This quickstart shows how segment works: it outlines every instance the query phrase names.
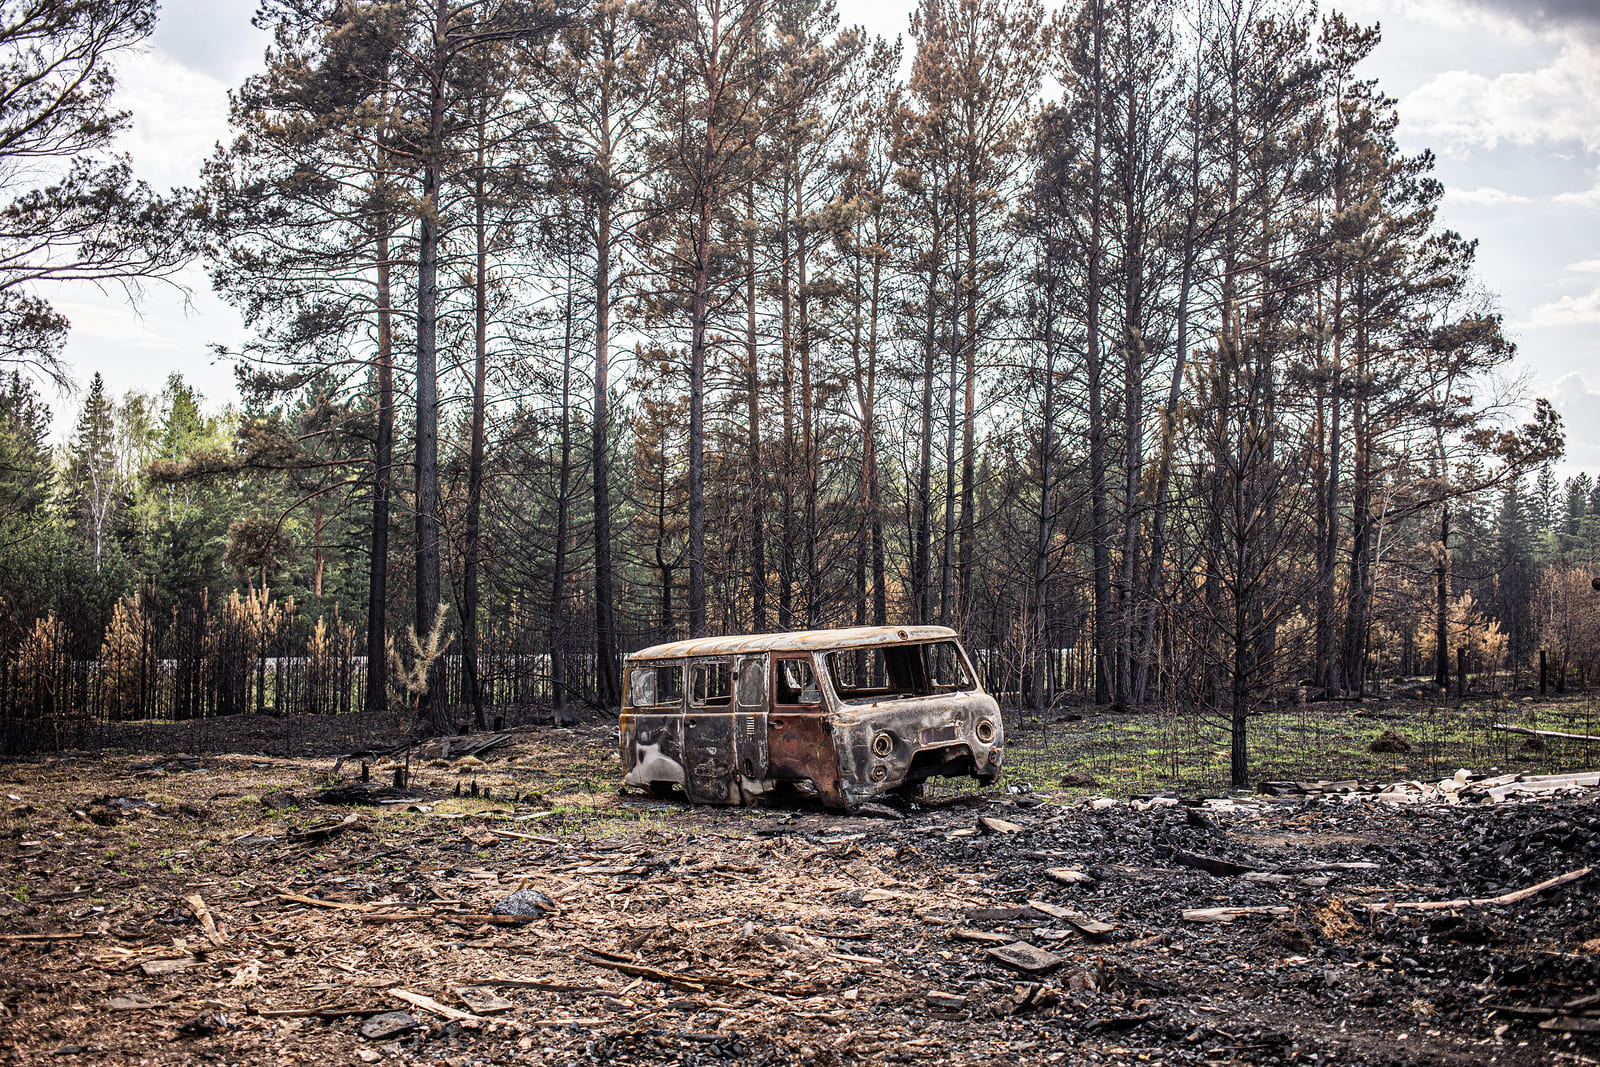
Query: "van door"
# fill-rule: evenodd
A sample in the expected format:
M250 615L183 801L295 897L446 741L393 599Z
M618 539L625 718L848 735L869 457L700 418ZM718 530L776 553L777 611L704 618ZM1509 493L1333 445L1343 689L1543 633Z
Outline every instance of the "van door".
M743 799L736 786L732 662L730 657L695 659L689 661L683 735L683 760L685 771L685 793L690 801L706 803L736 803Z
M765 654L739 656L736 662L736 676L737 712L735 722L735 751L739 773L746 779L759 781L768 777L768 692Z
M770 685L772 704L769 722L769 760L772 777L794 781L810 781L825 804L838 807L844 803L833 734L811 653L776 653L772 656Z

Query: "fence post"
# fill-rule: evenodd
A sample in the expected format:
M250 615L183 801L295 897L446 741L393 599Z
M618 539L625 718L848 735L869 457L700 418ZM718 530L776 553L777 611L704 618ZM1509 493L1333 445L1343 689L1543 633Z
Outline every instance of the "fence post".
M1457 667L1458 695L1461 699L1465 698L1467 690L1467 677L1466 660L1467 648L1458 646L1457 653Z

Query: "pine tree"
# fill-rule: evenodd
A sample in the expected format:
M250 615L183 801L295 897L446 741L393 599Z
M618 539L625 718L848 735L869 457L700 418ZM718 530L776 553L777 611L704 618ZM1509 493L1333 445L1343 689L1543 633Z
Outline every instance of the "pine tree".
M43 402L32 382L17 370L7 376L0 376L0 548L26 535L27 525L36 520L48 496L53 477L47 440L51 421L50 409Z
M115 58L138 46L155 30L156 0L0 0L0 249L0 364L23 364L64 387L69 380L59 358L70 324L40 293L40 286L73 281L119 284L131 296L137 296L141 281L170 277L192 254L190 217L179 194L162 200L134 178L129 160L111 153L117 137L130 126L130 114L113 108Z
M67 472L67 483L70 505L90 546L96 572L102 567L106 542L120 495L116 446L116 404L106 393L102 376L97 371L92 378L69 445Z
M1589 496L1596 485L1587 473L1582 472L1570 477L1564 482L1565 500L1562 529L1565 534L1575 537L1579 535L1589 504Z
M1533 501L1538 533L1543 534L1555 531L1558 527L1560 519L1559 504L1559 489L1553 469L1548 462L1540 467L1535 483Z

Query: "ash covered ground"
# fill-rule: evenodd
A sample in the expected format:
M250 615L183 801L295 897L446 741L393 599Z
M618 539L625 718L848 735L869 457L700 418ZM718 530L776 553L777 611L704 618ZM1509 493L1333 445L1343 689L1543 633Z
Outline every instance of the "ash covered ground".
M1260 796L1216 804L1093 804L1083 797L1000 794L964 797L859 817L802 809L716 810L617 794L605 777L607 729L526 730L483 759L420 761L418 795L379 807L320 804L333 759L68 757L0 767L6 895L0 908L0 1054L6 1063L847 1063L1542 1064L1600 1060L1600 946L1592 873L1509 903L1391 911L1386 905L1500 897L1591 866L1600 852L1600 802L1593 790L1510 803L1389 803L1370 796ZM549 898L532 919L495 912L518 889ZM455 800L455 787L472 781L489 797Z

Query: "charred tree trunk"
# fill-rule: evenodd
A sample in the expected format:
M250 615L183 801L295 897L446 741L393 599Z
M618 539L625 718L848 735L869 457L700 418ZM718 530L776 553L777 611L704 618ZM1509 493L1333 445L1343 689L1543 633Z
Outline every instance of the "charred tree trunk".
M475 728L483 729L487 727L482 701L478 657L478 611L481 544L481 508L485 443L487 343L488 258L486 208L484 178L485 153L481 125L474 194L475 194L474 238L475 242L473 400L471 418L467 503L464 525L464 555L461 612L461 652L465 694L471 704Z
M1110 615L1110 565L1108 535L1106 436L1102 355L1100 345L1101 251L1102 229L1101 193L1103 154L1103 50L1100 0L1091 0L1093 25L1092 128L1090 190L1090 234L1087 258L1086 327L1086 369L1089 409L1089 445L1093 573L1094 665L1094 698L1097 705L1110 702L1110 672L1114 646Z
M390 491L392 474L394 421L393 343L388 219L378 221L376 285L377 321L377 390L369 561L365 711L375 713L387 709L386 627Z
M436 58L429 89L427 149L422 168L423 173L418 240L418 274L416 362L415 502L416 522L415 626L419 637L432 631L440 602L440 570L437 365L438 281L440 229L439 220L445 109L445 57L442 52ZM418 725L437 736L451 733L451 718L443 694L444 664L442 655L430 666L426 690L418 695ZM450 9L445 0L436 0L434 7L434 40L442 45L448 36Z
M752 630L763 633L768 627L764 496L765 478L760 420L761 410L757 316L757 287L754 189L747 185L746 198L747 233L746 238L746 371L750 516L749 572L752 606Z

